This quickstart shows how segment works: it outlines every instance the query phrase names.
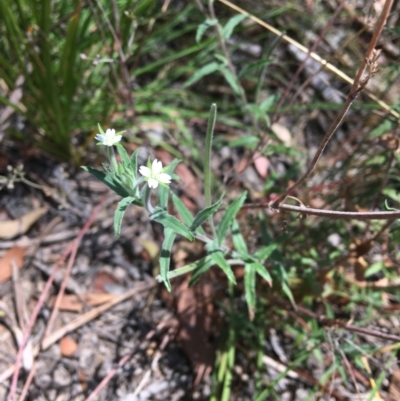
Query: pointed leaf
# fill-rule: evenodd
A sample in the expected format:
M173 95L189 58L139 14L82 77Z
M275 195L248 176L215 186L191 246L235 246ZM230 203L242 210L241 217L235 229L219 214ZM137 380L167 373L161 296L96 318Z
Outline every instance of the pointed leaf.
M172 246L174 242L176 235L173 230L169 228L165 228L164 233L164 240L162 246L160 257L160 270L161 276L168 291L171 291L171 287L170 282L168 277L169 267L170 269L171 252Z
M232 34L235 27L246 18L247 18L247 15L241 14L237 14L228 21L223 28L222 31L223 38L226 40L230 38Z
M179 197L172 192L171 191L171 195L173 203L177 211L186 225L189 226L193 223L194 219L193 215L192 214L189 210L184 204ZM199 227L195 230L204 235L205 235L205 230L201 227Z
M275 242L271 244L263 247L255 253L255 257L263 263L264 262L265 262L272 253L277 249L279 243Z
M194 73L192 77L183 84L183 87L185 88L195 83L205 76L210 74L220 69L220 64L216 62L211 62L198 70Z
M173 230L177 234L179 234L192 241L194 240L194 236L190 229L186 226L180 221L173 216L168 214L169 213L158 207L156 207L154 212L150 215L150 219L158 222L164 226L165 228L169 228Z
M234 219L232 223L232 229L231 227L232 233L232 238L235 249L240 253L245 254L248 252L247 245L239 229L239 226L236 220ZM218 229L219 225L217 228L217 237L218 235Z
M197 214L190 228L193 232L194 231L200 226L216 212L220 206L222 202L222 196L219 200L209 207L202 210Z
M127 207L135 200L135 197L127 197L125 198L124 198L119 202L114 215L114 227L115 237L119 237L120 235L121 225L123 216Z
M219 224L216 229L218 244L220 245L223 243L228 232L228 230L236 216L243 204L247 195L246 190L242 195L233 202L226 210Z
M129 157L124 147L119 143L116 144L117 150L121 158L124 169L127 172L131 172L130 165L131 167L131 162ZM135 174L136 176L136 172L135 170Z
M137 166L137 159L140 148L137 148L133 153L130 159L130 162L131 168L135 176L137 176L138 171Z
M130 194L116 181L115 177L113 177L109 174L105 174L104 172L100 171L89 166L82 166L83 169L91 174L106 185L115 192L122 197L128 197Z
M229 85L237 95L240 95L241 91L241 89L240 89L237 77L227 68L226 67L224 68L220 68L222 74Z
M202 274L203 274L211 268L211 266L215 264L214 260L208 255L207 256L195 262L196 266L189 283L189 287L195 284L200 278Z
M254 269L261 277L267 281L270 286L272 286L272 278L270 274L264 265L261 264L256 262L251 263L251 264Z
M283 291L287 296L292 304L295 309L296 307L293 295L290 288L288 284L288 278L287 273L283 265L282 264L278 264L278 269L274 270L280 282Z
M229 280L230 281L234 284L236 284L236 281L232 270L230 266L227 262L221 250L214 250L210 252L210 255L214 262L216 264L220 267L227 276Z
M194 262L177 269L168 272L168 280L172 279L181 275L190 273L195 270L204 265L204 264L207 258L208 259L213 263L210 257L206 255L206 257L200 259ZM161 275L155 277L155 279L160 282L164 281Z
M262 102L259 106L260 109L262 113L264 113L268 112L277 101L278 100L278 96L276 95L271 95Z
M196 34L196 43L199 43L201 40L204 34L208 28L213 26L217 24L218 22L217 20L211 19L206 19L206 21L198 26Z
M256 297L255 274L255 270L252 264L245 264L244 277L245 296L249 311L250 321L254 316L254 312L256 304Z

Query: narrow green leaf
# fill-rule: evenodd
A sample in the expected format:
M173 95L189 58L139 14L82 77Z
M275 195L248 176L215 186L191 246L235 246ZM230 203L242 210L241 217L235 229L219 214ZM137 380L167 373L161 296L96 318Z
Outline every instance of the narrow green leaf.
M168 272L168 279L172 279L181 275L190 273L196 269L200 266L202 266L207 258L211 260L212 259L208 256L205 257L200 259L194 262L177 269ZM161 276L161 275L157 276L156 275L156 280L160 282L164 281L163 280Z
M254 256L263 263L264 262L265 262L272 253L277 249L279 243L275 242L267 246L264 246L256 252Z
M274 94L266 98L259 106L260 109L262 113L267 113L277 101L278 100L278 96Z
M194 220L194 218L192 214L177 195L175 195L171 190L171 195L173 203L177 211L181 217L183 221L187 226L191 226ZM196 231L197 231L201 234L205 235L206 234L203 228L201 226L196 229Z
M135 176L137 176L138 173L137 160L138 155L140 148L137 148L133 153L130 159L130 162L131 168Z
M242 195L233 202L226 210L219 224L216 229L216 232L219 245L223 244L225 238L232 223L243 204L247 195L246 190Z
M287 283L282 283L282 289L283 291L289 299L294 308L296 309L296 306L292 291Z
M194 240L194 236L190 229L186 226L180 221L173 216L168 214L168 212L164 210L159 207L156 207L154 212L150 215L150 219L158 222L166 228L172 229L175 233L179 234L192 241Z
M229 85L237 95L240 95L241 91L237 77L227 68L223 67L225 68L220 68L220 70L225 79Z
M272 286L272 278L270 274L264 265L261 264L256 262L251 263L251 264L254 269L261 277L267 281L270 286Z
M171 252L172 246L174 242L176 235L173 229L165 227L164 232L164 240L162 246L160 257L160 270L161 276L168 291L171 291L171 285L168 277L169 267L170 269Z
M366 278L371 276L379 272L384 269L384 265L382 261L377 261L367 268L364 274L364 275Z
M115 192L119 195L124 198L125 198L131 195L130 194L110 175L89 166L82 166L83 169L91 174L106 185Z
M123 216L127 207L136 199L133 197L127 197L125 198L124 198L119 202L114 215L114 229L115 237L119 238Z
M212 217L214 213L218 210L222 202L222 196L219 200L209 207L206 208L200 211L199 212L196 216L191 226L190 225L190 230L194 231L199 227L208 219Z
M220 64L216 62L212 62L197 70L190 79L186 81L183 85L184 89L192 85L201 79L205 76L209 75L220 69Z
M267 58L269 59L265 59L259 60L253 63L246 64L243 69L239 72L238 77L238 78L242 78L247 76L245 75L249 75L255 70L259 70L257 69L263 68L273 63L273 61L275 60Z
M172 200L174 205L176 209L180 215L184 223L188 226L189 226L193 223L194 218L191 213L178 196L173 193L171 193Z
M237 14L228 21L223 28L222 31L223 38L226 40L230 38L232 34L235 27L239 24L246 18L247 18L247 15L239 14Z
M131 172L132 170L130 169L131 165L131 161L125 149L122 144L118 143L117 142L116 146L118 153L120 156L122 160L122 165L124 166L125 172ZM134 169L134 173L136 174L136 172Z
M227 262L221 250L214 250L210 252L210 255L214 262L216 264L221 268L228 278L228 280L232 282L233 284L237 284L232 270L230 266Z
M239 227L238 222L234 219L232 223L232 229L231 227L232 233L232 238L235 249L239 252L245 255L248 251L247 245L240 231ZM218 227L217 230L218 232Z
M196 266L189 283L189 287L193 285L200 279L201 275L202 275L211 268L211 266L215 264L214 260L208 255L207 256L195 262Z
M204 34L208 28L213 26L217 24L219 22L216 20L210 19L206 19L206 21L198 26L196 34L196 43L199 43L201 40Z
M254 267L250 264L245 264L244 275L244 281L245 295L246 301L248 305L250 319L251 321L254 314L256 303L256 289L255 272Z
M293 295L290 288L288 284L288 278L287 273L283 265L282 264L278 264L278 268L276 272L277 275L283 291L289 299L292 304L295 309L296 307Z

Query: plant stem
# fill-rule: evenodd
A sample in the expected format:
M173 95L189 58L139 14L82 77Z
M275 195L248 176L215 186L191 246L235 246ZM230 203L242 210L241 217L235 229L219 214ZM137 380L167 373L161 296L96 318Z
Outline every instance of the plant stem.
M211 106L206 135L205 153L204 174L204 181L205 179L204 188L206 208L211 206L211 160L212 142L217 113L217 107L214 102ZM209 221L215 237L215 229L213 220L212 215L209 219Z

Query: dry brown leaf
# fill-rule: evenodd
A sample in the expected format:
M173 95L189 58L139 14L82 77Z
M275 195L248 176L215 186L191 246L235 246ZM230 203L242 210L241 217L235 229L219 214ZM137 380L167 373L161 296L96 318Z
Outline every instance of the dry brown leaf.
M68 336L64 337L60 340L60 351L62 356L67 357L72 357L77 351L79 346L78 345L75 340Z
M23 248L15 246L7 251L0 260L0 283L7 281L12 275L12 261L15 260L15 265L19 270L23 266L24 258L26 250Z
M24 215L18 219L14 220L0 221L0 239L11 239L16 237L27 232L32 225L49 210L45 207L39 208L31 212Z

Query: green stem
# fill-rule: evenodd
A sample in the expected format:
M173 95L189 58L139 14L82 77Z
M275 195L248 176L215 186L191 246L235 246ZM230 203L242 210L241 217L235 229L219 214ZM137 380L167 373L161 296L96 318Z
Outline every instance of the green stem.
M217 107L214 102L211 106L206 135L205 160L204 170L205 182L204 186L206 207L212 206L211 205L211 158L212 142L217 113ZM212 216L208 218L215 237L215 229Z
M151 203L150 194L151 192L149 187L147 183L146 183L141 192L141 195L143 206L151 215L154 211L154 208Z
M107 150L108 156L110 162L111 168L115 171L113 172L118 173L118 166L115 154L114 147L112 146L107 146Z

